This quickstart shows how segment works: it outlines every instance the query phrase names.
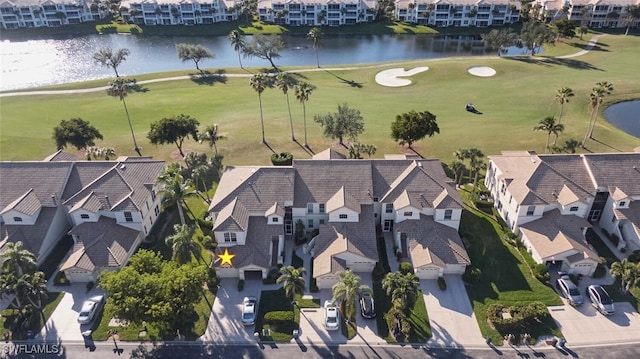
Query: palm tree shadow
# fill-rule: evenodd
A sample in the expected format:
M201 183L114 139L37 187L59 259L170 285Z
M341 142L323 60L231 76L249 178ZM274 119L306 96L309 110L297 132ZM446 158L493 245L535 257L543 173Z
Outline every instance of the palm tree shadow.
M416 154L417 155L424 159L425 157L420 153L416 151L413 147L409 147L409 151L410 150Z
M272 147L267 143L269 142L264 141L266 142L263 142L264 145L272 151L272 153L276 154L274 153L276 153Z
M220 69L214 72L209 72L211 71L204 70L199 73L195 73L189 74L191 81L199 85L205 85L212 86L216 83L223 83L223 84L227 82L227 78L225 75L225 70Z
M619 152L623 152L623 150L617 148L603 142L595 138L591 137L592 140L601 144L609 148Z
M313 156L315 153L310 147L306 146L306 147L302 144L296 139L294 142L301 148L310 156Z
M349 85L352 87L358 88L362 88L363 87L362 83L357 82L353 80L348 80L337 75L328 70L325 69L324 71L335 77L340 80L340 81Z

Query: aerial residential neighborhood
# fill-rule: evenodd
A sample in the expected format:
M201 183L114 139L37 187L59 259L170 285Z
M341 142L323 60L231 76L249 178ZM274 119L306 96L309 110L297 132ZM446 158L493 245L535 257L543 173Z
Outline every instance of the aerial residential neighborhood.
M174 358L213 357L404 357L488 358L503 357L634 357L640 354L640 142L637 60L639 56L640 3L636 0L546 1L466 0L246 0L196 1L152 0L43 1L13 0L0 2L2 69L0 76L0 336L0 356Z

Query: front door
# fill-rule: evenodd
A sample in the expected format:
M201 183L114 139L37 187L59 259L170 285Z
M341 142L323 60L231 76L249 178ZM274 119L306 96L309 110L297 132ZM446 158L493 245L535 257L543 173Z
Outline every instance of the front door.
M383 230L384 232L388 232L392 230L393 228L393 220L385 220L383 224Z
M292 235L293 233L293 231L292 220L285 220L285 234L288 235Z

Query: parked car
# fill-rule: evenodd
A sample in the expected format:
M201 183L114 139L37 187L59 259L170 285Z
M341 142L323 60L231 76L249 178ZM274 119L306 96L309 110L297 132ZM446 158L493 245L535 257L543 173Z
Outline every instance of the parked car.
M77 320L79 324L87 324L91 323L104 304L104 295L99 295L90 298L86 300L83 304Z
M360 300L361 316L366 319L371 319L376 317L374 301L370 294L367 292L365 292L360 296Z
M571 280L569 276L564 272L559 272L560 277L556 280L556 285L564 297L568 300L570 305L575 306L579 306L583 304L583 298L577 287Z
M325 322L324 324L326 329L332 331L339 330L340 326L340 317L338 309L332 301L328 300L324 302L325 318Z
M243 324L247 326L256 324L255 323L257 305L257 301L255 297L244 297L243 301L242 316L242 320Z
M613 301L609 295L603 287L599 285L590 285L587 287L586 294L592 304L598 311L605 315L612 315L615 313L615 309Z

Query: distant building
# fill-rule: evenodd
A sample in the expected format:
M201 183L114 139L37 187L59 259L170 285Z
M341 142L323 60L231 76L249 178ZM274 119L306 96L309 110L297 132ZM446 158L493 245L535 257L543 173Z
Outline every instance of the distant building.
M184 25L211 24L228 21L234 21L238 19L239 9L234 5L241 3L233 0L197 0L193 1L173 0L123 0L120 5L123 19L141 25Z
M640 26L640 19L630 19L628 15L628 9L629 5L640 5L640 0L572 0L568 1L558 0L536 0L536 4L540 5L540 11L548 21L554 21L564 19L569 19L578 26L587 26L591 28L618 28L625 27L629 25L634 28Z
M446 27L450 26L459 27L480 27L510 25L519 21L521 5L519 1L501 0L434 0L397 0L394 15L399 21L439 27Z
M97 1L94 2L82 0L0 0L0 20L2 29L13 29L27 27L57 27L72 24L77 24L99 20L105 17L109 14L109 10L103 7L99 6Z

